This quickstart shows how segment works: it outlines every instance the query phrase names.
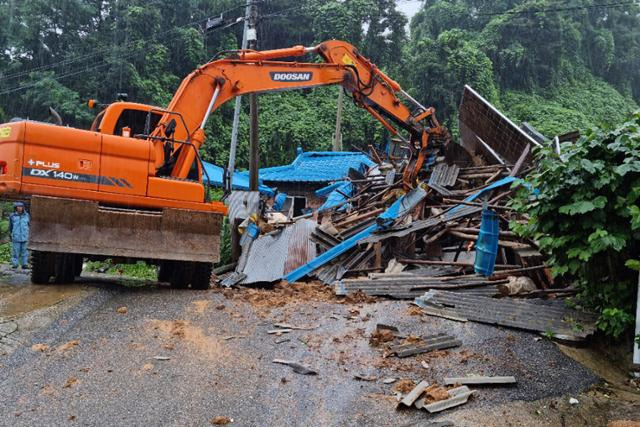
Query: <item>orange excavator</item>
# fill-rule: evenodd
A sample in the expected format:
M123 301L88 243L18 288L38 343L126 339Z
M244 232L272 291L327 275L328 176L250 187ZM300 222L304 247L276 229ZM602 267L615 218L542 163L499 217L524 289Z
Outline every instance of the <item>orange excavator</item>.
M208 201L199 151L205 140L204 128L211 113L233 97L251 93L261 93L339 84L351 95L355 103L369 112L393 134L405 142L411 153L403 177L403 186L411 188L425 159L426 148L432 141L444 138L448 132L438 124L433 108L424 107L347 42L331 40L310 48L301 46L265 51L233 51L198 68L185 78L166 109L130 102L112 102L98 114L89 131L28 120L17 120L0 126L0 194L5 197L30 199L31 219L32 282L41 283L72 281L81 270L83 259L117 258L124 261L142 260L159 265L159 278L175 287L208 288L213 263L219 260L221 218L227 211L222 203ZM324 63L290 62L281 59L303 56L310 53L320 54Z

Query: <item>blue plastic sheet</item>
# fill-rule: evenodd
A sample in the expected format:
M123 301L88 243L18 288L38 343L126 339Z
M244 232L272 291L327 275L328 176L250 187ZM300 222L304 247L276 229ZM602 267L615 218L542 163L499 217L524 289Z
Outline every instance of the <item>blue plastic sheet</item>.
M353 196L354 188L352 182L340 181L329 186L320 189L316 191L316 195L321 196L325 194L327 189L331 190L328 195L325 203L318 208L318 212L322 212L335 207L342 205L341 209L346 209L348 204L345 203L347 199L346 195L350 197Z

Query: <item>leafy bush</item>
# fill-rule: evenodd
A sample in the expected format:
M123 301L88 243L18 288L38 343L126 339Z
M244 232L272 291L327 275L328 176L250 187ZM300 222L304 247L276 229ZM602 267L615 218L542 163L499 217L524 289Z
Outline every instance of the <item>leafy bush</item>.
M110 258L104 261L90 261L86 263L85 268L86 271L95 272L103 272L107 274L124 276L148 280L157 280L157 268L153 265L149 265L142 261L138 261L133 264L114 264Z
M11 260L11 243L2 243L4 244L0 244L0 263L9 263Z
M582 304L597 311L600 315L598 326L607 334L618 337L633 320L632 312L640 260L638 251L640 236L640 112L633 115L632 120L616 128L605 126L592 128L586 131L576 144L563 143L560 158L550 146L537 151L538 167L526 180L538 191L533 196L529 190L521 189L513 203L516 209L529 215L527 224L513 224L512 228L518 233L538 241L541 250L548 256L554 276L560 280L574 282L581 290L579 297Z

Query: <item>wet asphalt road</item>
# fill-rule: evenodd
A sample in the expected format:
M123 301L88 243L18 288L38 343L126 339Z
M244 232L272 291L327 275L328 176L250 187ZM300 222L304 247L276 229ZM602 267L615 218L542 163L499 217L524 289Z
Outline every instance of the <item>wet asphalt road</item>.
M279 291L184 291L155 286L134 288L84 278L83 295L41 328L21 337L21 344L13 352L0 356L0 425L87 425L144 425L206 426L216 416L231 417L238 426L295 425L417 425L437 419L446 419L446 412L437 417L418 410L396 411L392 385L382 383L385 378L437 381L443 377L476 374L517 376L517 386L482 389L464 408L482 407L518 400L536 400L544 397L576 394L598 380L590 371L563 355L552 343L526 332L411 314L407 301L383 301L366 304L344 304L311 296L308 301L292 298L275 299ZM383 358L381 349L370 347L367 337L378 322L395 325L406 334L427 335L444 332L460 337L464 345L454 350L403 359ZM286 366L272 363L273 358L296 360L318 370L318 376L299 375ZM318 328L275 336L267 333L277 321ZM378 378L372 382L353 379L355 374ZM126 313L118 313L119 307L126 307ZM482 419L475 425L487 425Z

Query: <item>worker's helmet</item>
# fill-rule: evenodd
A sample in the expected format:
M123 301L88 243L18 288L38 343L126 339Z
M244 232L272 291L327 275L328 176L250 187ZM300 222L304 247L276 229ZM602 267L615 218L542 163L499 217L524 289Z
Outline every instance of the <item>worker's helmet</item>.
M24 205L25 206L23 202L19 201L13 204L14 210L19 207L23 207L24 209Z

